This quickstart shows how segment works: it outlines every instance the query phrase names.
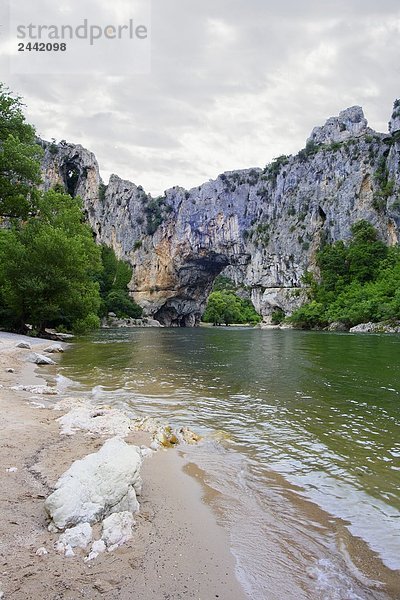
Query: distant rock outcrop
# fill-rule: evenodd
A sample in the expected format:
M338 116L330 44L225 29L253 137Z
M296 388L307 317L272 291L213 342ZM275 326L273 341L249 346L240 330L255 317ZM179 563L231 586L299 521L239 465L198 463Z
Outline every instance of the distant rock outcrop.
M134 270L130 286L131 295L144 309L145 314L168 326L192 326L199 322L215 277L224 270L250 297L266 322L274 310L281 307L287 314L304 301L303 276L307 270L316 271L316 253L322 241L348 240L350 236L352 223L364 218L376 227L382 240L391 246L399 242L400 210L400 102L396 101L388 133L377 133L370 129L360 107L352 107L329 119L324 126L314 128L305 148L295 156L280 156L265 168L226 172L217 178L191 190L175 187L154 199L140 187L113 174L107 186L102 183L94 155L78 145L42 143L46 150L43 165L44 185L47 189L59 183L70 192L83 197L88 220L99 242L112 246L119 257L129 261Z

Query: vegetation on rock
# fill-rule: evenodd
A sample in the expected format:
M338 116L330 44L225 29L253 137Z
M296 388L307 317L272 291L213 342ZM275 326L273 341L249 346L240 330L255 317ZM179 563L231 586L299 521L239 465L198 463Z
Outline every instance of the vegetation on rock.
M389 248L377 238L377 232L371 224L365 221L359 221L352 226L352 238L347 245L340 241L323 247L318 254L317 260L320 271L320 282L308 273L304 280L309 286L309 302L294 312L290 319L294 325L305 328L324 327L334 322L340 322L349 328L363 322L376 322L400 319L400 249L396 247Z
M132 271L130 266L125 262L117 258L113 250L107 246L102 246L101 254L103 270L99 278L100 292L102 300L100 312L101 316L105 316L108 312L114 312L120 318L139 318L142 314L142 308L133 301L129 296L128 285L132 276Z

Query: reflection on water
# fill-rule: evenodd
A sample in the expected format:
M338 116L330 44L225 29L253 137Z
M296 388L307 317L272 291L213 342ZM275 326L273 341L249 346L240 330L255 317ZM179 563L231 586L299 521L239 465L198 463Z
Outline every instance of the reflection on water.
M354 564L361 551L355 540L363 540L382 560L374 562L372 552L368 562L374 565L370 574L389 581L388 595L399 598L397 575L388 570L400 569L400 441L398 436L400 416L400 338L396 336L357 336L306 332L211 329L107 330L84 340L64 356L61 374L80 383L77 394L90 394L104 402L131 408L133 413L160 415L177 424L187 423L211 437L220 429L230 438L223 447L210 443L201 448L188 450L189 459L202 465L224 495L227 515L242 514L247 523L232 524L232 538L241 536L242 557L237 557L254 597L275 598L255 564L243 566L252 549L242 550L246 540L264 556L263 567L275 581L276 597L296 597L283 586L285 568L298 580L297 597L310 597L310 581L314 587L314 598L385 598L376 583L363 581ZM350 563L353 570L349 582L338 562ZM231 499L242 489L240 506ZM247 515L252 515L253 527L249 529ZM324 510L317 514L315 505ZM314 507L310 514L310 500Z

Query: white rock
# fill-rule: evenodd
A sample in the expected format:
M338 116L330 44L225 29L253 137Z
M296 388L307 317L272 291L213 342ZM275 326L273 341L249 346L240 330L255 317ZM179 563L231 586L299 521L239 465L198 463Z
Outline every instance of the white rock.
M88 433L100 435L118 436L125 437L130 431L130 419L121 411L115 409L105 408L94 409L90 404L77 406L68 413L57 419L61 426L61 433L65 435L72 435L79 430L87 431Z
M45 409L46 407L46 405L42 403L38 402L34 400L32 400L28 403L35 409Z
M79 548L86 550L87 547L92 540L92 529L89 523L81 523L76 526L65 530L60 536L56 546L57 551L66 554L69 548Z
M54 365L57 363L50 358L40 354L35 353L31 353L27 358L28 361L34 363L38 365Z
M37 386L33 385L20 385L11 387L11 390L18 391L25 391L29 392L33 394L44 395L57 395L58 391L55 387L51 387L46 385Z
M140 452L143 458L145 458L154 454L153 449L149 448L151 447L141 446L140 448Z
M60 530L82 523L93 523L102 519L114 512L128 511L137 512L139 505L136 498L136 493L140 493L141 486L140 469L142 460L139 447L129 445L119 438L108 439L99 451L73 463L57 482L55 491L45 500L45 507L55 526Z
M67 546L65 550L65 557L70 558L68 557L73 557L76 555L71 547L71 546Z
M27 349L31 349L32 347L30 343L22 341L17 344L16 345L17 348Z
M102 539L107 547L108 550L111 551L122 545L127 541L132 538L132 528L135 523L131 512L125 511L124 512L114 513L112 514L103 521L103 528Z
M96 540L92 545L91 550L88 556L84 558L84 561L87 562L94 559L101 553L102 553L106 551L106 547L105 543L101 538L100 540Z
M66 397L59 401L54 405L53 409L59 411L69 411L76 408L86 406L88 404L86 400L70 397Z
M38 556L43 556L48 554L48 552L46 548L44 547L39 547L36 551L35 555L36 554Z
M49 353L63 353L64 351L63 347L59 344L54 344L44 349L44 352Z

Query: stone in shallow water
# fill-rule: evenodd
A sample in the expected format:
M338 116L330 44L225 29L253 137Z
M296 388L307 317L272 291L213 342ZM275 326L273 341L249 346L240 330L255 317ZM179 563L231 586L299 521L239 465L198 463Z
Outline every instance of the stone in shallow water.
M64 351L63 347L59 344L54 344L44 349L44 352L49 353L63 353Z
M153 440L150 446L151 449L156 450L160 447L172 447L180 443L194 444L198 442L202 439L199 435L193 432L185 426L177 430L173 429L169 424L163 424L151 417L144 417L133 422L132 427L133 430L150 432Z
M108 439L99 451L73 463L57 482L55 491L45 501L46 510L52 520L51 525L60 530L82 523L94 523L101 520L115 512L128 511L132 513L137 512L139 508L136 496L141 490L140 470L142 459L139 447L129 445L119 438Z

